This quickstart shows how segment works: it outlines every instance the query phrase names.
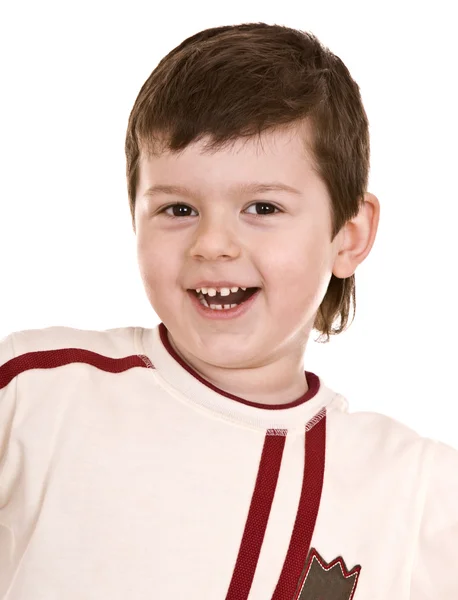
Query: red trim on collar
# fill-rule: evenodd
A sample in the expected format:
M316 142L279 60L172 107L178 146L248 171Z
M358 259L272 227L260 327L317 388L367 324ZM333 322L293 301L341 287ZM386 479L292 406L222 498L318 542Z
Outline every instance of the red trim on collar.
M311 372L303 371L308 385L308 390L303 396L296 400L285 404L267 404L252 402L224 391L215 386L206 380L180 357L172 346L168 338L166 326L161 322L159 325L159 332L162 343L171 356L187 371L203 384L219 394L246 405L258 408L276 410L292 408L300 405L313 398L318 392L320 385L320 381L317 375Z

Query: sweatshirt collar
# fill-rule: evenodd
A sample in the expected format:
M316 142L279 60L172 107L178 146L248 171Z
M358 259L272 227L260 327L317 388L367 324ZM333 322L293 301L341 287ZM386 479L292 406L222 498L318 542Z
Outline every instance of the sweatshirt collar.
M194 403L223 418L262 429L286 429L303 428L306 423L325 407L336 401L346 403L345 399L328 388L317 375L309 371L303 371L309 388L307 392L299 398L287 404L265 404L255 403L222 390L206 380L178 355L170 342L166 326L161 323L152 329L142 329L141 341L142 352L148 356L152 363L162 384L171 392L179 395L188 402Z

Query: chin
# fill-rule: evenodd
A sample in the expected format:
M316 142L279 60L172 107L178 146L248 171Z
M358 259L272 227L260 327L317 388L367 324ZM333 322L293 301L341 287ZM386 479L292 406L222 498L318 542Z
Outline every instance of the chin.
M246 351L243 353L235 349L231 352L226 350L219 352L210 352L205 356L199 357L205 362L219 368L236 369L246 369L255 366L253 354Z

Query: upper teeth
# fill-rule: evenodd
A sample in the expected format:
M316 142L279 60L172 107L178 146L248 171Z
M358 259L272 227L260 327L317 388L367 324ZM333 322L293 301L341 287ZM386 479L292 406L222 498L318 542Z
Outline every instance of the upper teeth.
M217 292L219 292L221 296L227 296L232 292L236 292L240 289L244 290L245 292L247 288L231 287L233 288L223 288L219 289L213 288L204 288L196 289L197 293L200 293L208 295L211 297L215 296Z

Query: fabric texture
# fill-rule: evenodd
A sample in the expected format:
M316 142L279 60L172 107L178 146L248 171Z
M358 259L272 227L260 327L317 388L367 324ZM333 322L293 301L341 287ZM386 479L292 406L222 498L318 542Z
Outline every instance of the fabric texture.
M305 600L307 589L336 590L325 600L458 600L458 450L423 437L399 422L377 413L349 412L347 399L330 389L315 373L304 372L309 390L290 405L265 406L250 402L213 387L181 360L170 345L163 323L151 329L131 327L97 331L60 327L15 332L0 341L0 599L5 600L131 600L185 598L192 600Z

